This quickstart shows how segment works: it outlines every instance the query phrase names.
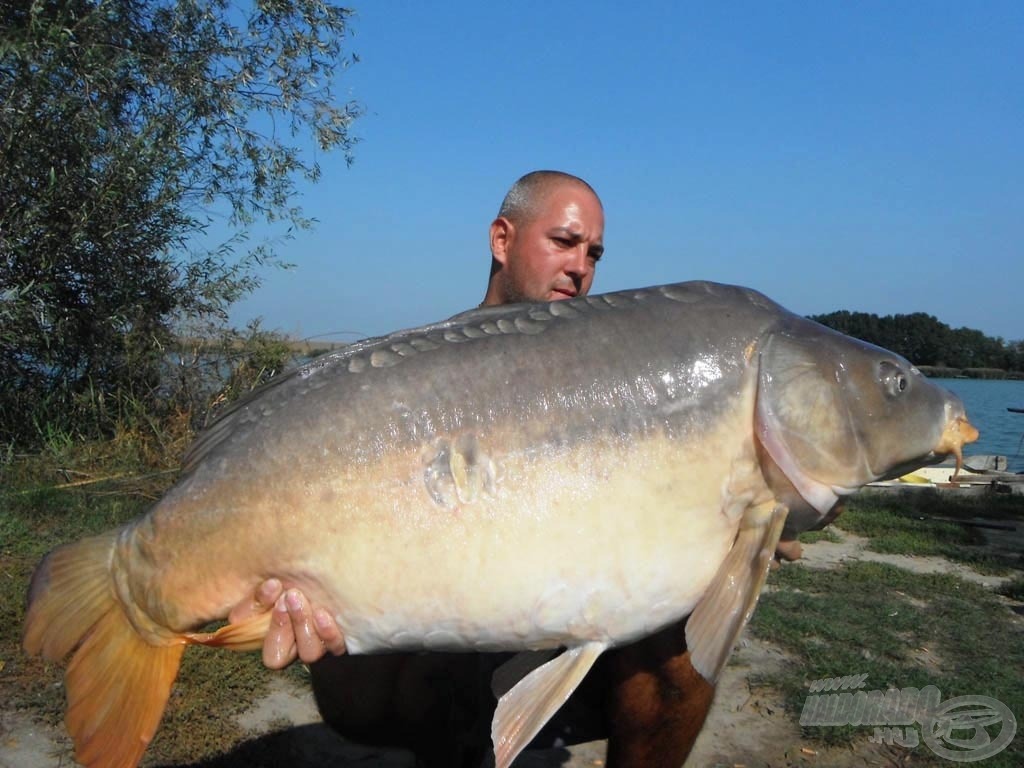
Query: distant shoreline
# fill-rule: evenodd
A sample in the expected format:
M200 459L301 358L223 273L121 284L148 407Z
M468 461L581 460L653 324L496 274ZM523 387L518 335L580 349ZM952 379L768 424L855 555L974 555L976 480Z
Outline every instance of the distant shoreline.
M297 354L307 356L314 356L319 354L329 352L349 345L353 342L335 342L318 339L309 340L301 339L283 339L282 343L286 345L290 350Z
M296 355L308 357L342 348L353 342L347 341L331 341L320 339L295 339L279 337L273 341L283 346ZM172 349L178 351L216 347L219 341L192 337L178 337L172 345ZM241 348L245 344L240 340L231 344L231 348Z
M957 368L937 366L918 365L917 368L926 376L930 378L956 378L1002 380L1024 380L1024 371L1009 371L991 368Z

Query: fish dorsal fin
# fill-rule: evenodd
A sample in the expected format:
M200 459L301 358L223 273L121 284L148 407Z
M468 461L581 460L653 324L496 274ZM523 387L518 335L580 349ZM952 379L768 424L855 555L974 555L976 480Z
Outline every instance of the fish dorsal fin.
M601 642L590 642L580 646L571 648L529 673L499 700L492 724L492 739L495 755L495 768L507 768L517 756L565 702L583 679L598 657L609 646Z
M780 505L762 505L746 509L741 520L739 531L732 548L686 623L686 639L693 666L707 681L715 683L730 654L733 647L755 607L768 571L787 516L787 509Z

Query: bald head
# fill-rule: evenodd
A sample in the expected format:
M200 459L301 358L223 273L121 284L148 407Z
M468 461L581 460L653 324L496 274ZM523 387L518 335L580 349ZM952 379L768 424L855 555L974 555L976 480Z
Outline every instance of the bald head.
M484 304L491 305L525 301L550 301L584 295L590 290L596 265L603 253L604 214L602 205L594 190L581 178L562 172L545 170L530 173L519 179L508 192L490 229L491 271Z
M516 181L505 196L498 213L498 217L503 217L517 225L536 217L543 207L552 191L566 187L576 187L589 193L595 200L599 200L595 191L585 180L568 173L552 170L538 170L526 174Z

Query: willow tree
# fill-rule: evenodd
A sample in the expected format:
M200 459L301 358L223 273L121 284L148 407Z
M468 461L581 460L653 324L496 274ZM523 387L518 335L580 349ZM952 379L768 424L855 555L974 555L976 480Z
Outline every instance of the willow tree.
M353 142L349 127L360 111L356 103L335 101L331 88L339 72L357 59L343 50L352 12L324 0L259 0L250 4L216 0L6 0L0 4L0 443L21 442L39 435L43 420L61 429L102 428L94 419L80 419L82 403L153 398L157 388L160 358L175 319L225 314L227 306L258 284L258 265L273 257L272 251L240 249L241 239L228 237L214 248L196 250L216 211L229 219L237 234L260 218L298 227L308 225L293 198L298 179L317 179L320 169L302 148L340 149L350 162Z

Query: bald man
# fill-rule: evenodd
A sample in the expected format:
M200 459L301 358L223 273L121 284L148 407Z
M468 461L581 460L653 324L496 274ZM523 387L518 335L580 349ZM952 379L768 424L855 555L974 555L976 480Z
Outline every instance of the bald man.
M493 306L516 302L560 300L586 295L592 286L596 266L603 253L604 214L600 200L590 186L576 177L552 171L541 171L529 174L518 180L508 192L490 229L491 268L486 293L481 306Z
M489 231L491 263L487 288L481 306L492 306L525 301L552 301L586 295L592 286L596 266L603 253L604 211L598 196L588 183L578 177L558 171L533 171L516 181L506 195ZM236 606L228 619L238 621L250 615L273 609L271 629L264 643L263 658L268 667L281 668L298 658L307 663L315 661L327 652L337 655L345 652L344 639L329 612L320 608L312 609L296 589L282 593L282 583L272 578L261 585L252 601Z
M514 654L401 654L368 657L327 656L311 667L314 689L324 720L348 738L363 743L411 748L424 768L476 768L490 751L490 723L496 702L491 686L492 674L513 658ZM604 654L569 700L531 744L536 748L607 738L609 768L678 768L689 752L710 707L714 689L691 667L685 645L684 622L665 628L653 636ZM536 171L521 178L511 187L490 227L491 270L482 306L524 301L551 301L586 295L592 286L596 266L603 253L604 213L599 198L589 184L577 177L556 171ZM272 668L283 667L297 657L310 664L326 654L343 654L345 639L328 611L311 608L298 590L283 591L279 580L264 582L253 602L237 607L230 618L233 622L253 613L272 609L272 627L264 646L264 662Z

